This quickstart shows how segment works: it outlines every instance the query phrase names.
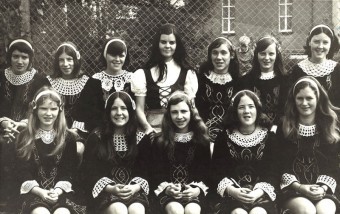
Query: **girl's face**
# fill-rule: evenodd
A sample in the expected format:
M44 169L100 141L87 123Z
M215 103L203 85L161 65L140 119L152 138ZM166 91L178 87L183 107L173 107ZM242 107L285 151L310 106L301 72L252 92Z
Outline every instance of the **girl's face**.
M273 71L276 58L276 44L274 43L270 45L269 45L265 50L258 53L258 59L260 66L261 72L269 72Z
M62 78L65 79L72 79L73 77L74 62L73 57L69 55L64 52L59 56L59 66L62 73Z
M231 58L231 54L228 48L227 44L221 44L220 47L213 49L211 53L211 57L212 63L214 67L214 71L217 73L227 73L228 71L229 66Z
M314 62L322 62L325 58L326 60L326 56L329 52L331 45L331 39L324 33L320 33L322 34L315 35L312 37L310 42L309 43L311 50L311 61Z
M129 114L127 106L125 104L122 99L118 97L118 98L115 99L111 108L111 120L115 127L118 128L124 128L124 126L128 123L129 119Z
M257 110L254 102L250 97L245 95L246 96L241 97L240 101L237 107L238 120L239 118L241 128L245 128L254 127L255 129L255 124L257 116Z
M37 115L40 122L40 128L44 130L51 130L53 127L54 123L58 116L59 112L59 108L57 102L56 102L49 98L48 98L43 101L43 102L37 109Z
M308 86L299 91L296 95L295 98L296 107L299 113L300 120L301 119L310 119L314 120L315 116L316 109L317 105L317 98L314 91Z
M29 54L22 52L18 51L20 50L15 50L12 52L11 61L11 69L14 73L18 75L22 74L26 72L30 61L29 56Z
M114 72L114 73L122 71L124 63L125 63L126 58L126 54L127 53L123 52L119 55L115 55L107 54L106 56L107 70Z
M173 105L170 106L170 111L171 119L174 124L176 128L176 132L181 133L187 133L189 130L189 126L191 115L191 113L189 107L185 101L182 101L177 104Z
M159 47L161 55L163 56L166 62L171 61L175 52L176 48L176 38L174 34L168 34L170 35L165 34L161 34L159 43Z

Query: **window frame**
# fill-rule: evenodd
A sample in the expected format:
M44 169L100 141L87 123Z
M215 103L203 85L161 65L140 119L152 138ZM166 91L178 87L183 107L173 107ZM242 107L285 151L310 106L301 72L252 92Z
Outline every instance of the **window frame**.
M232 28L232 22L235 22L235 0L234 1L234 5L232 5L232 0L222 0L221 3L222 7L221 8L222 18L221 23L222 21L222 34L235 34L235 30L233 29ZM234 9L234 17L231 17L231 10ZM223 11L228 10L227 15L228 13L228 17L224 17L225 12ZM227 26L225 26L225 20L227 20ZM225 1L227 1L227 4L225 4ZM228 30L225 30L226 29Z
M292 27L293 15L291 14L288 14L288 8L291 7L291 13L293 12L293 0L278 0L279 4L279 25L279 32L284 33L289 33L293 32ZM284 7L284 14L281 14L281 8ZM281 26L281 20L283 20L284 26ZM288 28L289 24L290 21L291 28Z

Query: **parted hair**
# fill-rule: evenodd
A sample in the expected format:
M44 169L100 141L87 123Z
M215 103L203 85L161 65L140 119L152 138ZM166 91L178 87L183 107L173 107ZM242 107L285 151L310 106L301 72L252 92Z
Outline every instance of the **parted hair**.
M6 56L7 66L11 67L11 61L12 53L16 50L20 51L21 52L25 53L29 55L29 64L27 68L27 70L28 70L32 69L34 57L34 50L30 47L24 42L15 42L8 50ZM26 41L28 42L27 39Z

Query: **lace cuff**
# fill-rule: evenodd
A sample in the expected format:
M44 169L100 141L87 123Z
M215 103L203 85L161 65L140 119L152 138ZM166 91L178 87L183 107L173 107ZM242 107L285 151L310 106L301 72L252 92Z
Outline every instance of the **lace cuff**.
M158 187L155 191L154 189L154 191L156 195L157 196L165 190L168 186L172 184L173 183L166 182L162 182Z
M66 181L60 181L58 182L57 182L54 188L59 188L63 190L63 191L67 193L72 192L73 192L72 188L72 184L70 182Z
M225 191L228 186L232 186L234 184L230 179L226 178L225 178L221 180L218 185L217 189L217 193L222 197L224 197L224 195Z
M274 187L270 184L266 182L261 182L257 183L254 187L254 190L258 189L262 189L270 198L273 202L276 198L276 193L274 191Z
M78 129L82 131L83 132L88 132L85 128L85 123L84 122L74 121L72 125L72 129Z
M37 181L35 180L28 180L30 181L25 181L21 186L20 190L20 194L26 194L30 192L33 188L38 186L39 188L39 185Z
M281 189L283 189L288 186L294 182L299 182L295 176L287 173L284 173L282 176L280 186Z
M133 183L139 184L143 190L148 196L149 193L149 186L148 182L144 179L140 177L134 177L130 182L130 184Z
M321 183L327 185L331 190L333 194L334 194L336 187L337 183L335 179L329 176L325 175L320 175L317 179L316 183Z
M93 191L92 189L92 194L93 198L95 198L102 192L105 187L109 184L115 183L114 181L106 177L104 177L97 181L97 182L94 186Z
M143 132L138 131L137 134L137 144L140 142L145 135L145 133Z
M202 182L192 182L188 185L199 187L203 192L205 196L206 196L208 192L207 192L209 188Z

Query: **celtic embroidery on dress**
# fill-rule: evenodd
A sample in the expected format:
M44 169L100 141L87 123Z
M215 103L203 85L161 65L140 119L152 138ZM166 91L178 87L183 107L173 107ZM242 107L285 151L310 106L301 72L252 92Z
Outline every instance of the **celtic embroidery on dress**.
M28 71L22 74L18 75L14 74L12 70L10 68L6 68L8 69L5 69L5 76L6 78L11 84L16 85L22 85L27 83L32 80L34 76L37 71L36 71L33 67L31 71Z
M83 89L89 78L88 76L84 75L82 77L74 79L68 80L66 80L60 77L53 79L49 76L47 76L47 78L51 84L51 85L59 94L64 95L75 95L80 93Z
M328 75L333 72L334 69L337 63L338 62L336 62L332 60L328 60L328 59L321 63L314 63L310 61L307 59L304 60L298 63L298 66L308 75L315 77L322 77Z

